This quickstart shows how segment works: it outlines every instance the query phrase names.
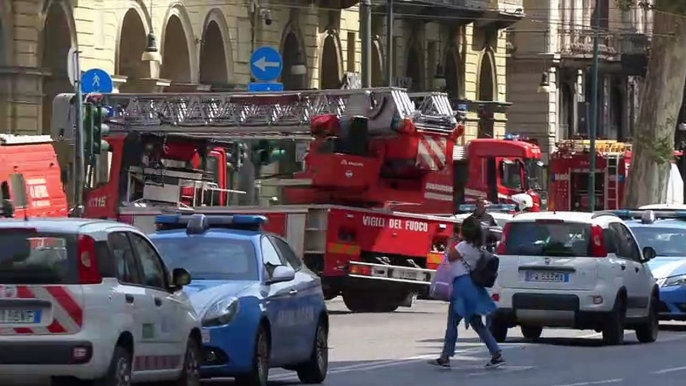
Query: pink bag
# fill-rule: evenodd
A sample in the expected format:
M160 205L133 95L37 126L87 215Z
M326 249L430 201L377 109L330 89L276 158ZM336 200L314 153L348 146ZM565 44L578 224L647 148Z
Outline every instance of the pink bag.
M436 273L430 285L429 296L435 300L450 301L451 299L453 287L453 276L450 263L446 257L436 270Z

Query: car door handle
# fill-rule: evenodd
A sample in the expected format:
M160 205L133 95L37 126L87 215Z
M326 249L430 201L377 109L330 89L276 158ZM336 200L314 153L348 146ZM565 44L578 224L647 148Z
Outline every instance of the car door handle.
M129 294L126 294L125 297L126 303L133 304L134 302L134 296Z
M626 265L621 265L621 269L624 270L626 270Z
M289 292L289 295L295 295L299 292L295 289L291 289Z
M154 301L155 305L159 307L160 306L162 306L162 299L158 297L154 297Z

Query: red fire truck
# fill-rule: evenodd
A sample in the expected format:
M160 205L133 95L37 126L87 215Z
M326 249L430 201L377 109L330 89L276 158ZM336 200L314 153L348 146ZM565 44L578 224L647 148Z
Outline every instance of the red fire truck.
M543 165L540 148L536 144L523 140L516 136L508 135L503 139L495 139L485 138L472 140L464 146L456 146L453 155L453 161L444 169L431 173L426 186L425 199L420 206L410 206L403 210L421 213L454 214L459 205L473 202L478 197L485 197L493 203L513 204L512 195L525 193L531 196L534 206L531 211L539 211L545 207L547 194L543 190Z
M392 311L401 306L410 306L415 295L426 288L442 258L443 252L456 222L448 218L389 211L388 204L391 199L417 204L423 200L426 181L430 173L441 170L452 157L452 150L460 129L444 94L434 94L417 109L404 90L388 88L363 90L308 91L256 94L244 93L174 94L103 94L100 102L113 112L108 121L111 150L109 178L98 186L86 190L86 215L129 222L145 230L154 230L154 216L164 211L190 208L197 213L256 213L268 216L267 230L284 236L302 256L307 266L321 275L328 297L341 296L352 311ZM285 203L272 206L224 206L226 201L205 198L217 192L232 194L213 174L225 174L227 158L220 149L229 149L238 142L293 139L310 143L304 170L292 178L271 183L285 186ZM213 151L218 157L216 173L208 173ZM62 107L69 108L70 95L63 95Z
M590 163L591 157L589 140L567 140L559 143L556 150L550 157L549 209L561 211L573 210L578 211L590 211L588 178L590 171ZM626 179L631 161L631 144L610 140L596 140L596 175L595 182L596 210L610 210L623 208L624 192ZM668 201L672 203L683 203L683 181L677 167L673 163L670 175L670 185Z

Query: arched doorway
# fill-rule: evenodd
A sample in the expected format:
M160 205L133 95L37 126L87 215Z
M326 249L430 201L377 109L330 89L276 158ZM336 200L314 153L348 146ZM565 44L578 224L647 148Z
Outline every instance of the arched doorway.
M67 59L69 51L72 46L72 33L70 29L72 24L62 5L58 2L53 2L47 10L40 41L40 65L45 71L42 81L43 98L42 109L42 125L41 132L49 135L52 110L52 103L56 95L60 93L72 92L73 88L69 81L67 70Z
M479 101L488 102L494 101L495 91L494 68L491 55L489 51L485 51L482 57L479 75L479 82L477 98ZM478 137L483 138L494 138L494 116L492 108L492 104L483 104L479 112Z
M444 70L446 83L446 90L450 98L461 98L462 77L461 66L459 60L459 56L453 48L450 48L446 54Z
M574 137L573 106L573 95L572 88L569 83L563 82L560 89L560 105L558 121L559 119L559 134L560 136L568 139Z
M379 40L375 39L372 45L372 66L371 83L372 87L383 87L384 83L383 65L382 52Z
M319 79L320 81L320 89L341 89L341 82L342 74L340 74L339 55L338 48L335 35L329 33L325 39L323 45Z
M411 79L411 84L408 91L421 91L423 82L422 72L422 60L421 51L416 43L409 48L407 57L406 68L406 72L405 76Z
M492 61L491 56L487 53L485 53L482 58L481 66L479 74L479 83L478 94L477 99L481 101L494 101L494 80L493 78L494 74Z
M210 20L207 24L202 37L202 43L200 57L200 83L217 87L227 86L229 82L229 73L227 60L231 59L227 54L225 40L219 25L215 20Z
M192 79L191 75L190 56L186 34L181 19L176 15L171 15L167 22L163 38L162 64L160 72L160 78L167 79L180 83L191 83Z
M306 56L304 52L301 49L301 45L298 38L294 32L289 32L284 40L282 51L283 63L282 81L285 90L298 90L304 88L305 79L305 75L299 75L291 73L292 66L296 64L300 60L304 61Z
M135 8L131 8L126 13L122 21L120 32L118 52L118 58L116 66L116 74L126 76L128 81L145 78L150 78L150 64L140 60L147 44L147 31L143 19L144 15ZM134 83L120 85L119 92L135 92L135 89L130 89L129 85Z

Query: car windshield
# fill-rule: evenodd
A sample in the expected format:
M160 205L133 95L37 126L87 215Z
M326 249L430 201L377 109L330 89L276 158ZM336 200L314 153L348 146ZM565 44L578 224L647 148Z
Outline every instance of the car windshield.
M674 257L679 257L686 256L686 229L646 226L634 226L632 230L641 248L646 247L652 247L656 252L657 256Z
M171 269L184 268L190 272L193 280L258 280L258 263L254 246L249 240L235 240L224 238L210 237L154 238L152 240L159 250L165 262Z
M589 238L591 229L588 224L568 222L511 222L506 243L506 255L545 256L560 257L571 256L588 256L589 244Z

